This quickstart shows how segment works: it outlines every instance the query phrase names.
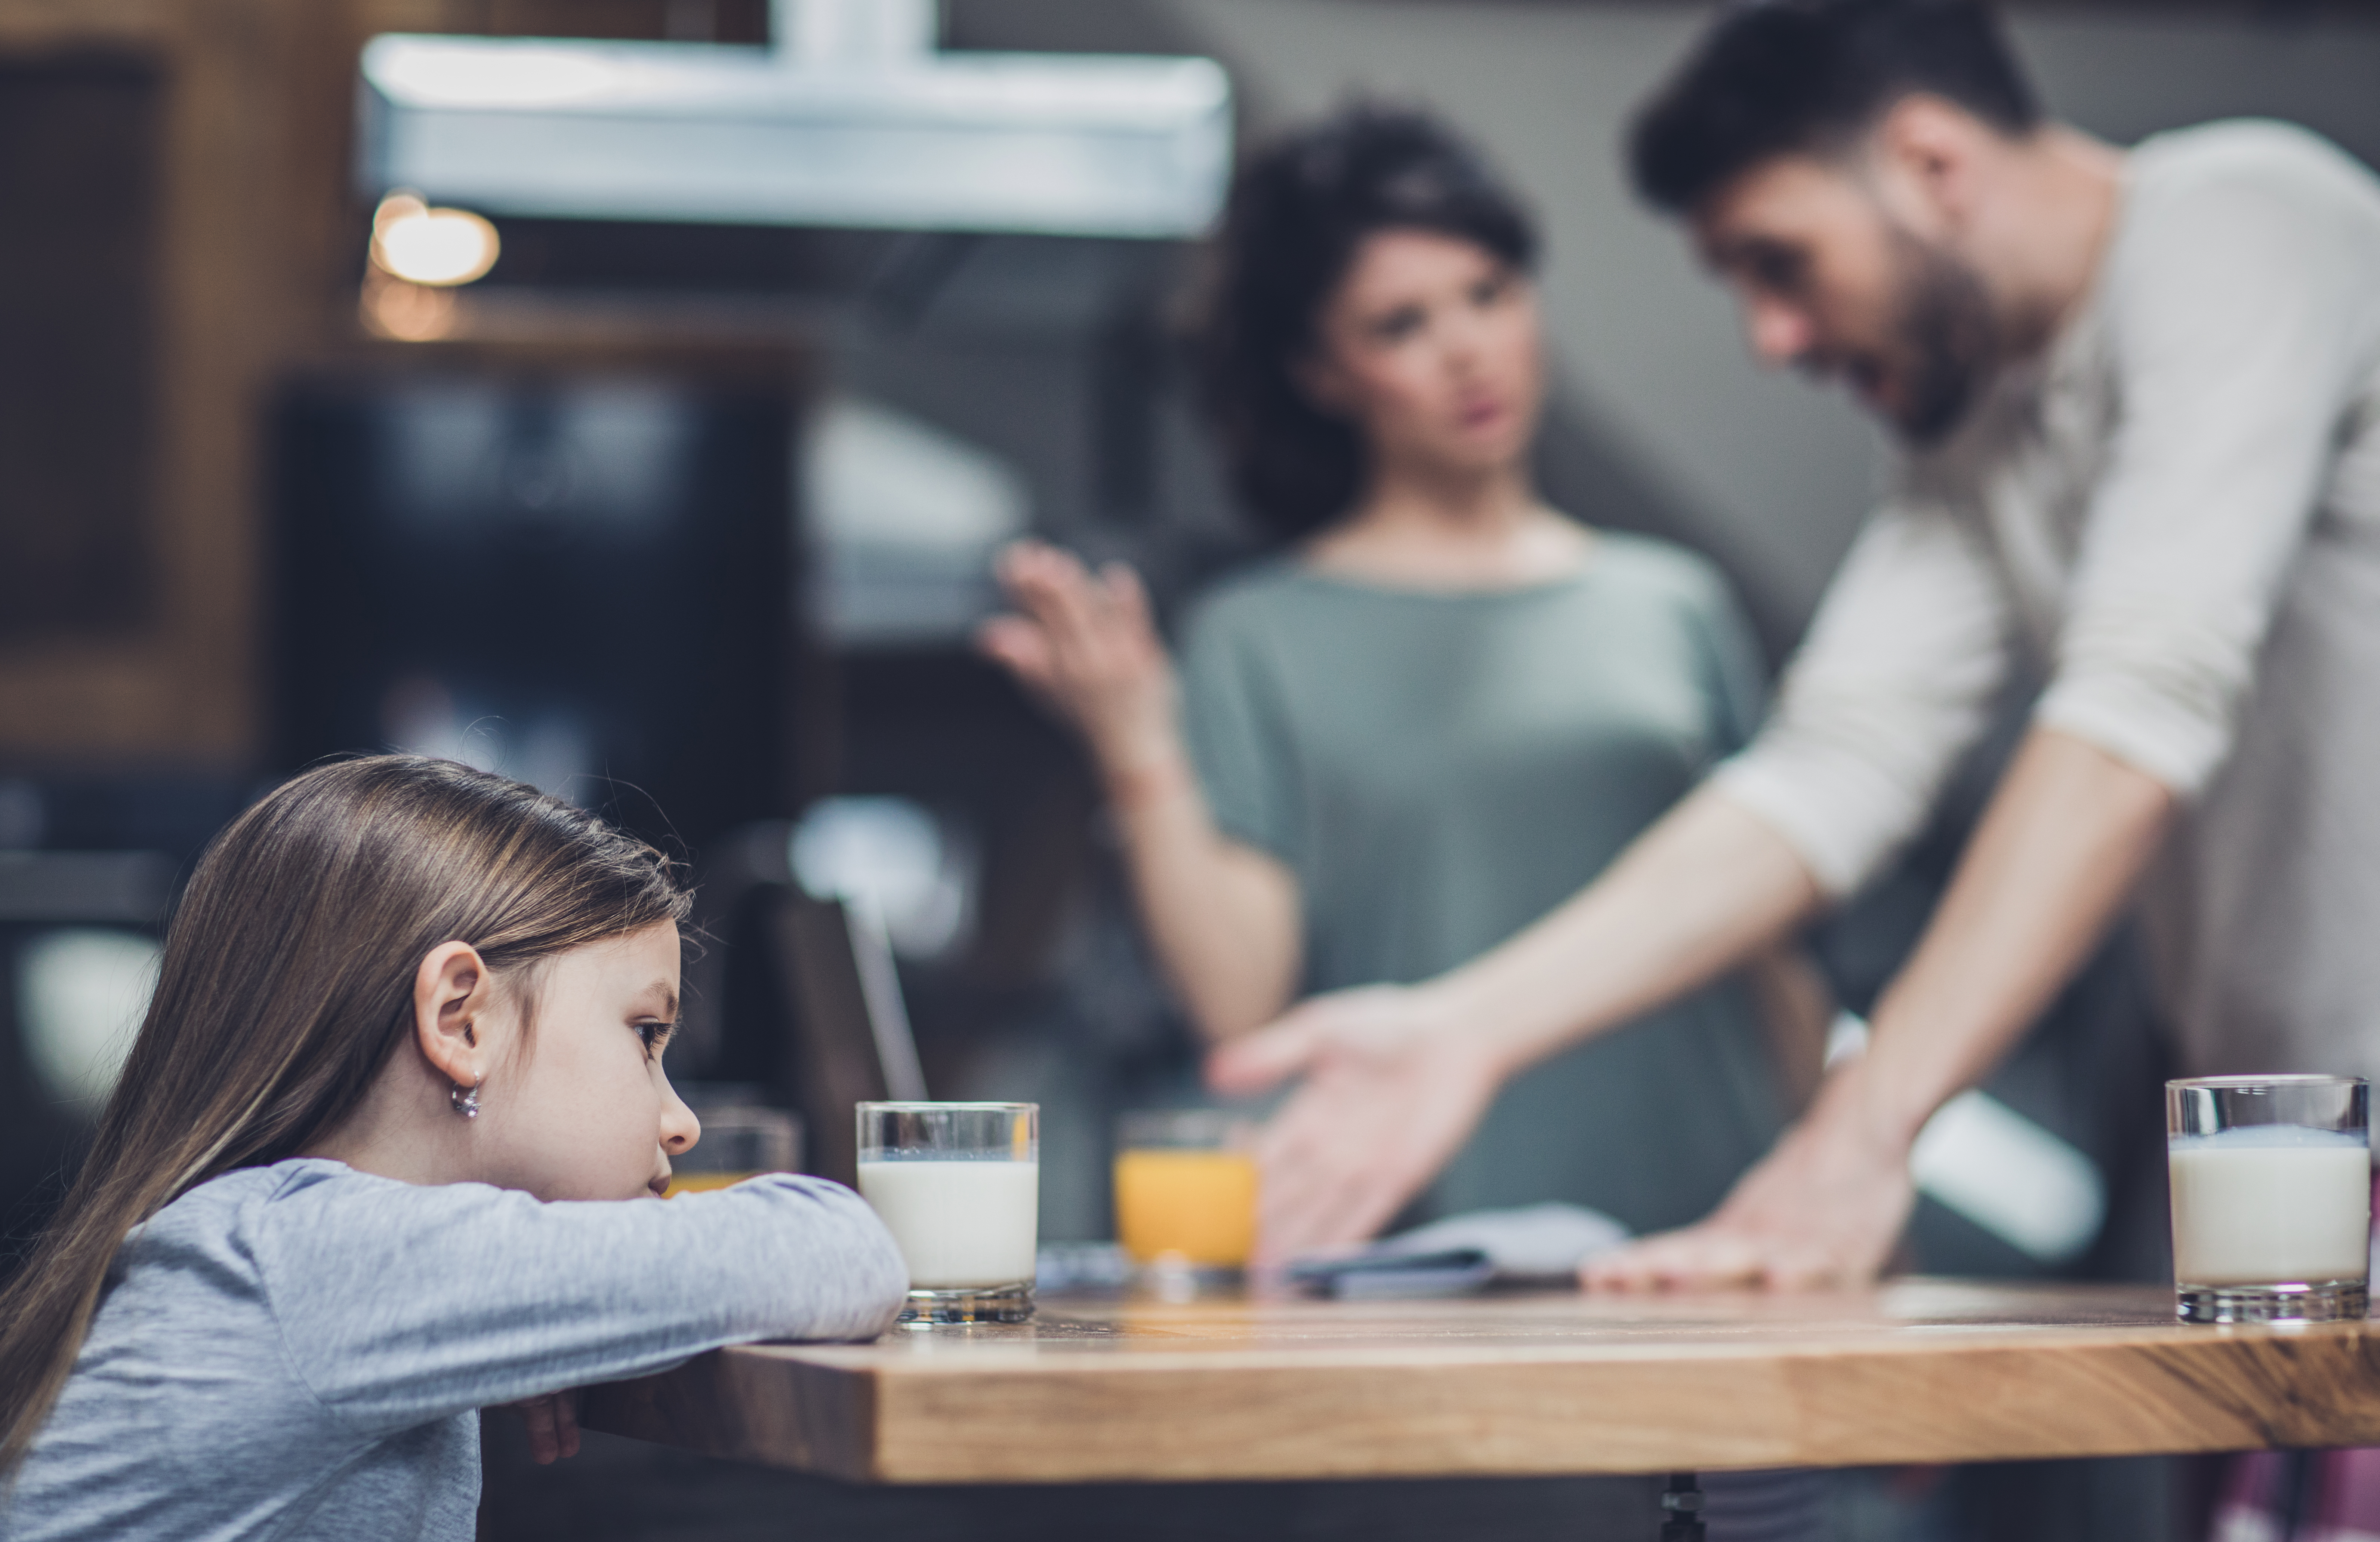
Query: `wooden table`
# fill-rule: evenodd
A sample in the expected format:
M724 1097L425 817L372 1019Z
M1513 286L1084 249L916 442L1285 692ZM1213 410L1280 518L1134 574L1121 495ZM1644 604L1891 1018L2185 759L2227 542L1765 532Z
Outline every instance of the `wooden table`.
M671 1373L597 1390L583 1417L590 1427L730 1457L885 1485L1560 1475L1912 1463L2380 1444L2380 1324L2290 1329L2186 1327L2174 1322L2169 1291L2126 1287L2025 1287L1913 1279L1853 1294L1594 1297L1566 1293L1415 1302L1046 1300L1036 1321L1020 1326L900 1330L865 1345L750 1345L710 1354Z

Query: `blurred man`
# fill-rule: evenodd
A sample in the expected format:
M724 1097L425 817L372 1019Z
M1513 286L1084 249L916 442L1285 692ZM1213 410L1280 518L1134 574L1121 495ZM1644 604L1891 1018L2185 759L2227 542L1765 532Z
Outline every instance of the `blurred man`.
M1849 386L1901 443L1896 485L1834 579L1766 731L1578 896L1490 955L1428 983L1324 996L1216 1057L1217 1084L1239 1091L1304 1078L1268 1137L1266 1244L1275 1254L1368 1234L1428 1179L1512 1071L1725 972L1864 882L1916 830L2016 669L2046 678L2025 735L1921 945L1876 1008L1872 1049L1831 1074L1809 1113L1706 1223L1646 1242L1593 1269L1591 1284L1808 1282L1869 1276L1891 1252L1912 1204L1907 1156L1928 1115L2001 1057L2136 897L2149 932L2168 1016L2189 1070L2380 1073L2380 181L2320 139L2275 124L2223 123L2157 137L2127 153L2043 118L1989 14L1969 0L1777 0L1729 8L1635 127L1632 167L1642 194L1687 223L1704 259L1736 292L1756 355Z

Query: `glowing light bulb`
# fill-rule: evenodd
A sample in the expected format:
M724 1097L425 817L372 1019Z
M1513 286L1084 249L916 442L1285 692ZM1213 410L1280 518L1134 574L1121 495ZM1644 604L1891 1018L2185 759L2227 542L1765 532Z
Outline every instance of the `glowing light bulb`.
M497 232L488 220L468 211L430 207L416 194L397 191L383 199L374 213L371 255L374 263L391 275L413 284L443 287L468 284L484 275L494 264L501 248Z

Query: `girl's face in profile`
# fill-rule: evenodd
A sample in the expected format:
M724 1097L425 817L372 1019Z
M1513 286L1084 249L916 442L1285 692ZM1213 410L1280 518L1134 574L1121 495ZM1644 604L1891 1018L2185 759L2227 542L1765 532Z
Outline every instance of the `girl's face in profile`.
M1535 432L1542 395L1541 337L1535 289L1526 277L1480 245L1462 237L1416 228L1374 232L1359 247L1346 274L1318 317L1316 351L1300 370L1301 382L1319 406L1358 425L1378 465L1423 473L1477 474L1509 467L1525 455Z
M689 1149L699 1137L699 1123L672 1088L662 1067L662 1050L676 1018L681 944L675 926L667 922L574 950L548 962L532 981L535 1026L526 1038L519 1038L521 990L500 990L489 1010L503 1014L516 1052L499 1057L481 1091L481 1111L471 1133L485 1181L551 1199L613 1199L661 1192L671 1173L669 1157Z

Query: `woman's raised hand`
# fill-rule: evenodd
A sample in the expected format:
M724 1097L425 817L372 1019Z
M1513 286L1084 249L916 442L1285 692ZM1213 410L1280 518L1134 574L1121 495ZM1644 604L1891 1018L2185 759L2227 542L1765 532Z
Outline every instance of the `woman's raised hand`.
M1219 1039L1245 1030L1273 1016L1289 997L1301 946L1296 879L1284 863L1220 833L1206 807L1177 718L1174 674L1135 575L1115 563L1094 574L1069 553L1030 541L1012 546L1002 554L998 575L1020 613L990 621L978 633L979 645L1081 731L1098 764L1148 936L1200 1031Z
M1076 726L1111 779L1170 764L1180 755L1172 665L1152 620L1147 595L1135 572L1121 563L1108 563L1095 574L1072 554L1033 540L1008 546L996 565L1002 585L1021 613L996 617L979 628L978 645Z

